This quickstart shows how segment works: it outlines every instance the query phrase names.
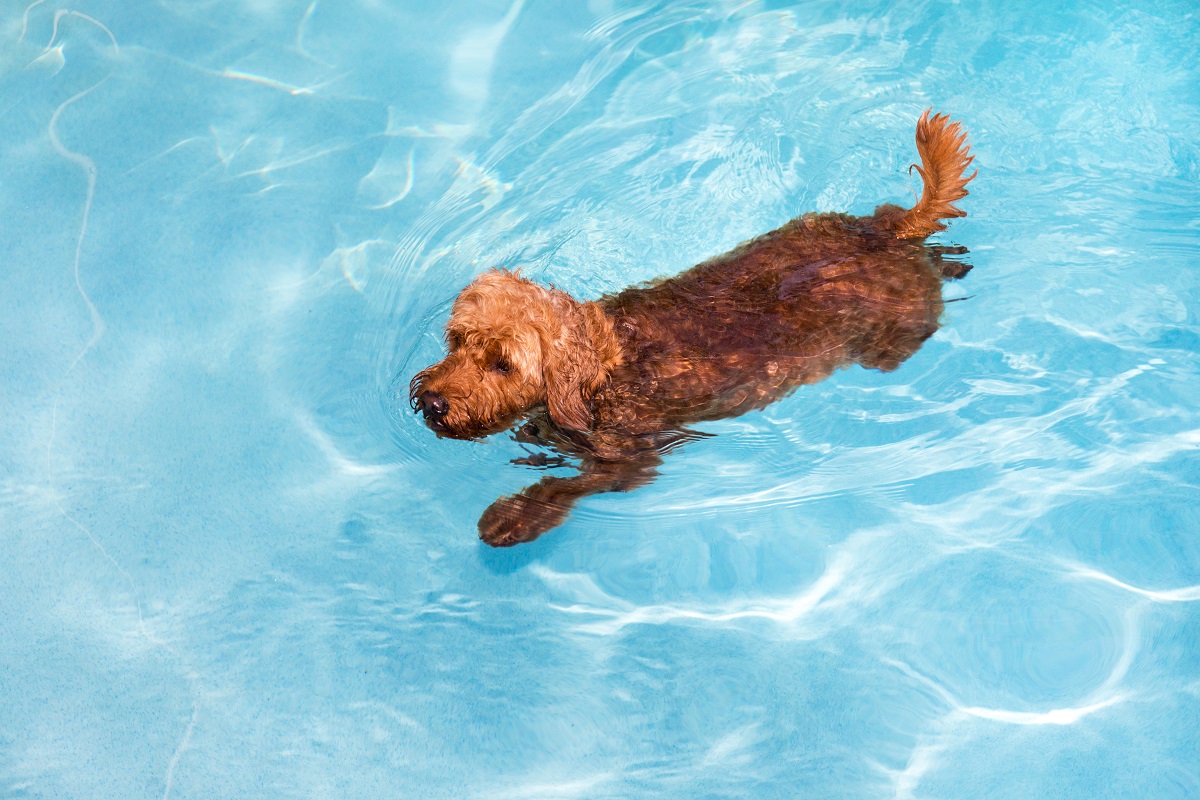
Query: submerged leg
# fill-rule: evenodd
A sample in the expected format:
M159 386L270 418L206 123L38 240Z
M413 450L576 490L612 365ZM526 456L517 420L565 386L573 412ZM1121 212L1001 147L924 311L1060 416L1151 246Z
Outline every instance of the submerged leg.
M973 268L972 264L955 259L946 259L945 256L961 256L969 253L968 247L960 246L938 245L927 245L935 265L940 271L943 278L949 280L958 280L966 276Z

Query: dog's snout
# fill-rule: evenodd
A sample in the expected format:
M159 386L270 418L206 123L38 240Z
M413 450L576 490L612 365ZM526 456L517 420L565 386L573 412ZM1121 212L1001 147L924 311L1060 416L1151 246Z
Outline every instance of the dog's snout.
M417 399L418 410L422 412L427 419L440 419L446 415L449 409L448 403L443 395L437 392L426 390L421 393Z

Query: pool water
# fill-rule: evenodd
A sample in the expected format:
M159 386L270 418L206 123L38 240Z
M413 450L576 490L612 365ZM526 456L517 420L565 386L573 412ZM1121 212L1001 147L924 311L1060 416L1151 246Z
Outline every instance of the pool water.
M21 798L1196 798L1200 793L1200 21L1194 3L616 2L297 0L36 3L0 1L0 797ZM514 267L586 299L684 268L811 209L868 213L880 202L912 203L913 123L931 105L969 129L980 174L942 243L968 246L974 272L948 287L943 328L894 374L848 368L762 411L700 427L711 436L675 449L650 487L584 499L564 526L531 544L497 552L476 540L476 519L490 502L541 478L542 470L512 464L527 448L504 434L476 443L436 439L406 407L408 378L443 354L440 332L456 291L488 266Z

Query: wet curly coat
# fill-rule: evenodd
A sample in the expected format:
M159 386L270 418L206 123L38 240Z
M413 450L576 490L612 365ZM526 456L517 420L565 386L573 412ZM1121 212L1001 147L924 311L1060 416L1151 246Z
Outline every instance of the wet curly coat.
M970 267L941 257L966 250L926 245L925 238L946 226L939 220L966 215L952 204L967 195L965 170L973 159L959 124L927 111L917 123L916 138L924 194L910 210L883 204L870 217L811 213L678 275L593 301L578 301L559 290L538 285L512 272L492 269L476 278L456 299L445 331L450 354L412 379L409 398L431 429L446 437L473 438L504 430L523 417L530 419L517 436L580 458L580 474L570 477L548 476L520 493L494 502L480 518L480 535L489 545L506 546L530 540L561 523L576 500L592 493L628 490L651 480L665 450L690 436L686 424L733 416L765 406L799 386L821 380L840 367L855 364L890 372L906 359L939 327L942 279L961 277Z

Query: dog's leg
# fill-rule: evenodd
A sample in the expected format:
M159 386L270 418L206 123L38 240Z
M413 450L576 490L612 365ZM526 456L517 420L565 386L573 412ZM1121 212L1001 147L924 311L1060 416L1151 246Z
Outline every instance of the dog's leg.
M537 483L527 487L519 494L500 498L485 511L479 521L480 538L493 547L505 547L533 540L563 522L573 505L582 497L603 492L627 491L650 482L655 477L655 469L661 460L656 452L640 454L628 460L589 460L584 462L579 475L567 478L547 476Z
M927 246L932 256L934 263L939 270L943 278L949 280L956 280L964 278L973 268L972 264L954 258L948 259L944 256L959 256L968 254L969 250L962 246L949 246L936 244Z

